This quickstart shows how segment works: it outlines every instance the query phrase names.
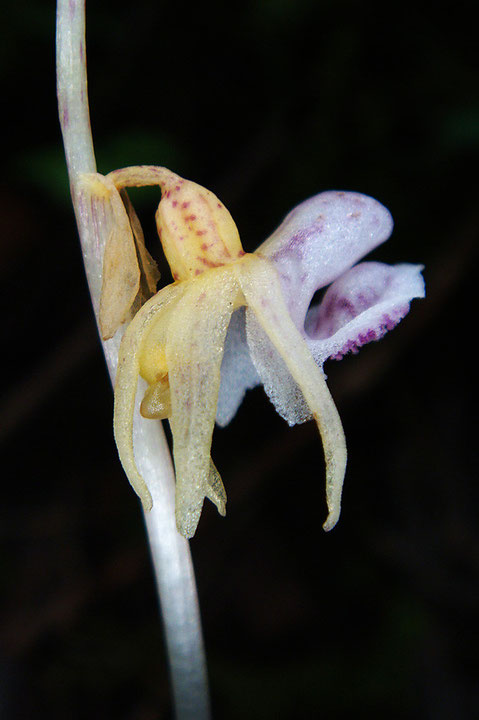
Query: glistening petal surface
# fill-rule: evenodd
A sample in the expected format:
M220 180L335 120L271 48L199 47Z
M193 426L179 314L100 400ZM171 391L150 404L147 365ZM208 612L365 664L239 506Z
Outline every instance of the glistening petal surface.
M387 239L391 233L393 226L392 218L388 210L373 198L355 192L327 191L319 194L305 201L292 210L273 234L258 248L257 253L272 260L280 276L283 290L291 316L298 327L302 326L308 308L315 291L330 284L369 252Z
M177 481L176 492L176 514L178 531L186 537L192 537L196 531L205 495L218 502L219 510L224 512L224 501L218 474L211 462L210 453L220 379L220 371L225 337L238 291L238 285L232 272L227 268L220 268L206 273L189 283L182 283L187 289L175 312L175 322L170 325L166 347L166 359L168 364L172 412L170 421L173 437L173 447Z
M330 531L339 519L342 487L343 483L347 457L344 434L338 412L327 387L324 375L315 362L303 338L296 328L287 311L278 276L270 262L258 256L251 255L244 258L244 262L235 265L234 269L249 309L254 313L259 323L282 358L286 366L301 392L318 426L322 439L326 465L326 495L329 514L323 528ZM263 362L267 365L268 359L264 357Z

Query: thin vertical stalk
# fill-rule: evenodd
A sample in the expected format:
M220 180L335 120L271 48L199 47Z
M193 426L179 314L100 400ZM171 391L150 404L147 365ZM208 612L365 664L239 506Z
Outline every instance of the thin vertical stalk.
M174 513L175 493L174 472L166 440L160 423L143 420L137 411L134 423L134 441L138 467L148 486L153 499L153 509L144 515L164 624L176 715L178 720L206 720L210 717L205 658L194 574L188 542L176 530ZM105 240L96 236L77 194L78 179L81 174L97 172L90 125L87 88L85 40L85 15L84 0L57 0L57 87L60 118L73 203L77 222L90 292L97 322L101 289L102 262ZM114 338L102 344L111 379L114 383L121 332L117 332Z

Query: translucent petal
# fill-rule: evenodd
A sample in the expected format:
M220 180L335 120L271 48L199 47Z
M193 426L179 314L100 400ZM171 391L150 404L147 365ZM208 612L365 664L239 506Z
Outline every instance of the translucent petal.
M100 329L103 339L111 338L119 326L130 317L130 309L138 292L140 283L140 272L133 235L128 216L119 193L111 180L99 174L83 174L80 178L79 189L83 211L90 215L91 223L98 245L104 247L101 296L99 314Z
M287 311L277 274L270 262L255 255L245 256L244 261L235 265L235 271L249 309L253 312L279 354L300 390L318 426L322 438L326 465L326 493L329 515L323 527L326 531L332 529L339 518L341 494L347 458L344 434L338 413L330 394L323 374L316 364L303 338L296 328ZM262 359L265 366L268 362L268 355Z
M246 340L245 317L245 308L243 307L233 313L227 332L221 369L221 379L217 409L216 422L221 426L227 425L235 415L244 397L246 390L254 387L262 382L251 359Z
M294 380L284 360L275 347L266 333L253 310L248 309L246 313L246 322L247 342L251 357L263 384L265 391L278 413L291 426L302 423L312 418L312 413L300 389Z
M343 275L328 288L321 303L310 309L306 317L305 328L308 337L307 342L317 362L322 365L327 358L340 359L348 352L357 352L361 346L374 340L379 340L387 331L392 329L407 313L412 299L425 297L425 290L420 265L402 264L392 266L375 262L366 262L357 265Z
M137 468L134 455L133 442L133 414L138 380L142 358L143 345L145 338L150 332L153 325L157 327L165 324L170 315L168 311L172 309L184 293L185 285L168 285L158 293L144 305L132 320L125 333L120 346L115 386L114 419L114 434L121 462L132 487L141 499L146 510L150 509L152 501L149 491Z
M172 409L170 423L173 436L173 446L176 474L176 514L178 531L186 537L192 537L196 531L205 495L218 504L220 511L224 510L224 500L218 490L219 485L218 478L212 470L210 453L220 379L220 370L226 333L239 289L234 275L229 268L219 268L199 276L197 280L185 284L187 290L175 310L175 318L169 328L166 347L166 358L169 376Z
M308 308L315 291L328 285L350 268L367 253L387 239L392 231L393 224L391 216L387 209L374 199L358 193L329 191L317 195L302 203L292 210L274 233L258 248L257 253L272 260L280 276L284 294L291 315L297 326L302 326Z

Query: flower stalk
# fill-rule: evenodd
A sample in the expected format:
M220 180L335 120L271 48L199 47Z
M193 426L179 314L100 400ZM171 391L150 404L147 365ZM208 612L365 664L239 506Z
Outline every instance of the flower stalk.
M210 717L206 667L196 587L188 541L177 532L175 521L175 483L173 466L167 443L160 422L143 422L136 410L133 426L134 441L140 470L147 482L153 501L152 509L145 514L145 522L152 558L164 625L176 716L177 720L206 720ZM91 208L86 207L79 189L82 174L97 172L90 124L87 89L85 38L85 13L84 0L57 0L57 88L60 119L72 198L82 249L89 288L97 322L99 317L104 247L93 224ZM121 328L112 338L101 342L112 383L114 383L122 334ZM139 393L144 394L145 384L139 388Z

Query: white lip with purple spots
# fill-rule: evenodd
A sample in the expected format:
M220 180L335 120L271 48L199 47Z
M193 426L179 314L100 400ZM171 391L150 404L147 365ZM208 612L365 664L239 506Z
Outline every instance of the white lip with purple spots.
M258 248L257 253L272 261L278 273L284 297L292 319L304 338L317 364L321 367L327 359L340 359L348 352L356 353L362 345L380 339L408 313L411 299L424 297L425 291L421 265L401 264L392 266L376 262L356 263L390 236L394 224L389 211L373 198L354 192L327 191L307 200L292 210L274 233ZM217 423L224 426L233 418L247 390L261 383L278 411L291 425L309 419L310 414L299 389L290 376L282 360L251 312L240 308L233 316L227 336L221 372L222 377L218 402ZM310 308L311 301L316 291L327 287L322 301Z

